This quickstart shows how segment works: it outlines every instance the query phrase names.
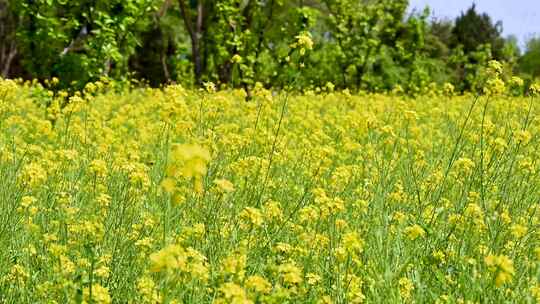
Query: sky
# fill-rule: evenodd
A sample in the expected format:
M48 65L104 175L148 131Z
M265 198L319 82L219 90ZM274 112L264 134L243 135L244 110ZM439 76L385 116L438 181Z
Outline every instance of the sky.
M422 11L427 4L431 9L432 15L438 17L447 17L453 19L461 14L460 13L470 7L473 2L476 3L477 11L481 13L485 12L489 14L494 22L501 20L503 23L503 35L507 36L511 34L515 35L518 39L521 47L523 47L527 38L536 33L540 36L540 0L410 0L410 10L416 9L418 11Z

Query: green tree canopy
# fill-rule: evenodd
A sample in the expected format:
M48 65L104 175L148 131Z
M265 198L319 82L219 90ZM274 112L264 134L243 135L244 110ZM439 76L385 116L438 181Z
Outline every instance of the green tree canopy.
M501 36L502 30L502 22L499 21L494 23L489 15L485 13L478 13L476 10L476 6L474 3L467 11L456 18L452 34L451 46L455 47L462 44L464 52L469 53L477 51L482 45L490 45L493 55L495 59L502 59L503 55L502 50L504 46L504 40Z
M519 61L520 70L534 77L540 77L540 37L533 37L527 41L525 52Z
M249 97L257 82L267 87L281 87L293 85L298 89L333 87L341 89L387 91L398 88L414 93L449 81L462 90L476 90L481 82L483 65L492 58L504 61L510 68L515 67L520 55L515 38L501 38L502 24L493 22L489 15L477 12L474 4L454 20L429 20L430 10L408 13L409 0L123 0L0 0L0 76L42 80L58 77L61 81L59 88L81 89L87 82L106 76L116 79L144 79L151 87L173 82L191 86L210 81L224 87L244 88ZM537 76L536 41L531 41L526 53L519 61L520 71ZM296 48L299 37L313 41L307 53L304 47Z

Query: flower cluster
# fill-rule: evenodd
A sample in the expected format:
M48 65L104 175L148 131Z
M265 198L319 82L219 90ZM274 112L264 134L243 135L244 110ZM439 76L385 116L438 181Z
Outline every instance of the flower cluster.
M459 95L449 83L411 99L398 88L390 95L363 93L355 95L326 83L325 88L285 96L257 84L248 103L243 90L218 91L210 82L203 91L188 90L176 84L161 89L137 88L127 91L106 83L93 83L80 92L55 92L13 81L0 79L0 161L0 303L440 303L531 303L540 299L538 275L540 268L540 173L540 104L532 94L499 94L502 87L524 90L521 80L504 78L501 64L490 62L489 96ZM298 35L295 48L308 50L314 46L308 33Z

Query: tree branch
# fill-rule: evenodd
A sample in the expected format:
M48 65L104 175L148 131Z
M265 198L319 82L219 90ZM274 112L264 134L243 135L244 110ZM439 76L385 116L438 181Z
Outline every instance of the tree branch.
M185 4L184 0L178 0L182 17L186 28L193 42L194 41L196 40L196 36L191 23L192 18L190 13Z
M87 25L84 25L81 29L76 37L72 39L69 45L65 48L63 50L60 55L60 57L62 57L66 55L70 52L74 50L78 50L78 48L76 48L76 44L81 40L85 38L88 34L88 30Z
M157 16L158 18L162 18L167 12L171 4L171 0L166 0L163 4L159 11L158 10Z

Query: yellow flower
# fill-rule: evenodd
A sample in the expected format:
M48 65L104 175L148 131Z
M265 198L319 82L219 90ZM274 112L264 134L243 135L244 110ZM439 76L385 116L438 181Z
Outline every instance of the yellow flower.
M262 211L266 219L277 219L281 218L283 214L280 203L275 201L270 200L263 205L263 209Z
M485 264L491 272L495 273L495 285L500 288L504 284L511 281L513 276L515 272L512 260L511 260L506 256L502 255L496 256L498 255L489 255L484 258Z
M519 78L521 77L513 76L510 81L510 84L515 87L522 87L524 83L523 79Z
M401 224L405 222L407 218L407 214L404 213L399 211L396 211L392 216L392 220L393 220Z
M172 178L166 178L162 181L161 185L162 189L166 192L170 194L173 193L176 187L176 181Z
M475 167L475 163L470 159L465 157L462 157L455 161L454 166L463 174L467 175L471 173L473 168Z
M206 149L202 147L197 145L183 144L174 145L172 150L173 160L183 163L180 168L180 172L185 178L199 177L206 174L207 166L208 163L211 159L210 152Z
M401 277L398 282L399 286L400 294L403 299L407 300L412 297L412 292L414 289L414 285L411 280L405 277Z
M239 54L235 54L231 59L231 62L236 63L240 63L242 62L242 58Z
M465 209L464 211L464 215L473 218L479 218L483 216L484 214L483 210L481 208L478 204L473 203L469 203Z
M243 278L245 273L244 270L246 266L247 262L247 258L246 255L240 254L234 254L230 256L229 256L222 261L222 268L224 273L231 274L236 274L239 278Z
M486 95L499 95L505 92L505 82L498 78L487 79L486 85L483 90Z
M420 237L424 237L426 234L425 230L420 226L416 224L405 228L404 232L410 240L414 240Z
M444 94L448 96L452 96L454 94L455 88L451 83L446 82L443 86L443 90Z
M309 32L303 32L301 33L294 38L296 38L296 42L291 46L294 48L300 48L300 54L303 55L305 54L306 50L312 50L313 48L313 41Z
M153 272L159 272L165 270L172 270L180 268L184 268L186 263L186 258L183 250L180 246L176 245L170 245L165 248L155 253L153 253L149 256L151 264L150 270Z
M260 210L256 208L251 207L247 207L239 214L240 218L244 220L244 227L247 228L251 225L257 227L261 226L264 222L264 218Z
M144 276L137 281L137 286L138 292L142 297L143 298L145 303L161 303L161 298L156 290L154 281L149 277L145 276Z
M26 208L27 208L36 203L37 201L37 199L35 197L31 196L23 196L21 199L21 207Z
M93 160L89 165L89 169L92 174L94 174L99 177L104 176L107 174L107 165L104 160L96 159L97 160Z
M530 132L526 130L520 130L516 132L515 131L515 136L518 141L524 144L526 144L531 140L532 136Z
M325 88L326 88L328 92L333 92L335 88L335 85L331 82L327 82L325 86Z
M531 85L529 89L532 96L535 96L540 95L540 83L536 82L538 83L531 84Z
M349 232L351 233L346 233L343 237L343 245L349 252L354 253L360 253L363 251L364 241L358 237L358 234L354 232Z
M507 210L503 211L500 215L501 220L504 224L508 224L512 222L512 220L510 215Z
M513 224L510 228L510 230L512 234L515 238L520 238L526 235L528 229L526 228L528 227L518 224Z
M110 304L112 301L107 288L104 287L99 284L92 284L91 299L90 296L90 288L84 288L83 293L83 299L84 297L83 303L87 304L91 303L100 304Z
M540 285L535 285L537 286L532 286L530 289L531 295L535 298L537 303L540 303Z
M40 165L36 163L32 163L24 166L22 170L22 175L21 177L23 182L27 184L31 187L36 187L44 183L47 179L47 171Z
M219 289L223 294L225 299L229 302L226 303L243 304L249 304L254 303L250 300L249 300L245 291L242 287L235 283L231 282L227 282L222 285Z
M272 284L270 283L264 278L258 275L251 275L253 276L249 276L246 280L246 286L251 289L255 290L257 292L266 294L270 292L272 289Z
M223 192L232 192L236 189L234 189L234 185L228 180L224 179L216 179L215 181L214 179L214 184L216 184L220 191Z
M488 63L488 71L493 75L498 76L502 74L503 70L503 66L499 61L495 60L490 60Z
M151 254L149 258L150 260L150 272L165 272L170 273L179 272L193 279L196 279L204 282L208 280L209 274L208 268L206 265L206 257L196 250L190 247L184 248L178 245L172 244L157 252Z
M494 141L495 146L495 150L496 150L500 153L504 151L508 146L506 142L503 138L496 138Z
M287 263L279 266L278 269L279 272L282 276L284 283L289 284L298 284L302 282L303 281L302 274L302 270L298 267L292 263Z
M111 198L108 194L102 193L97 196L96 201L100 206L105 207L109 206L110 203L112 198Z
M95 275L100 278L107 279L109 277L110 271L109 267L102 265L104 266L102 266L95 270Z
M25 268L25 267L19 264L16 264L12 266L10 271L9 274L6 279L7 279L13 283L17 283L22 285L27 281L30 276L28 272Z
M444 263L446 260L446 256L444 252L440 250L438 250L432 253L432 257L439 263Z
M211 159L210 152L206 149L198 145L182 144L175 144L172 149L172 159L173 163L168 166L167 171L167 175L170 177L175 177L178 173L185 178L192 179L194 180L195 191L198 193L202 193L202 177L206 174L207 166ZM169 186L169 191L171 183L169 182Z
M204 82L203 84L205 88L205 89L208 93L212 93L216 91L216 85L212 82Z
M306 275L307 283L310 285L315 285L321 282L322 278L318 275L314 273L309 273Z

